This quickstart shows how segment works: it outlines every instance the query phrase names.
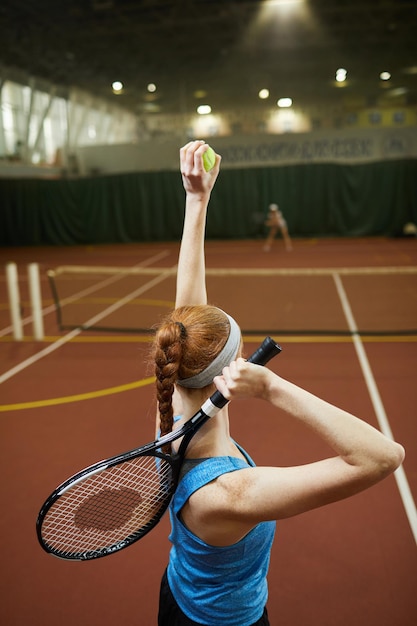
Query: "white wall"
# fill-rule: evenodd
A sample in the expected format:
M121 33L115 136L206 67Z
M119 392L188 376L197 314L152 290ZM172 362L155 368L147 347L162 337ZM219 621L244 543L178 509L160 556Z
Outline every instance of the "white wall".
M285 165L283 164L321 162L357 163L417 157L417 127L406 129L395 129L336 131L274 135L258 135L215 137L206 139L222 157L222 168ZM89 146L79 147L76 152L81 174L87 175L93 173L117 173L141 171L177 170L181 143L179 139L143 140L137 143L106 146Z

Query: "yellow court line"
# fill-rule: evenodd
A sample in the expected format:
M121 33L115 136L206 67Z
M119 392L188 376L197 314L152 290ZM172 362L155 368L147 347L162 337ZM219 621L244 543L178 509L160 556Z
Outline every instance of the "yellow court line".
M320 335L291 335L279 335L272 337L281 343L353 343L353 337L348 335L330 335L326 336ZM417 342L417 335L389 335L385 336L371 335L368 336L364 335L360 337L362 343L404 343ZM262 342L266 335L260 336L244 336L243 339L245 343L258 343Z
M155 379L154 376L137 381L117 386L86 393L72 395L36 401L13 404L5 405L0 405L0 412L39 408L49 406L53 406L92 399L124 392L154 383Z
M67 344L76 343L149 343L153 337L151 334L147 335L134 335L127 334L123 335L79 335L72 338ZM278 333L275 339L288 343L347 343L352 342L352 336L346 335L287 335ZM392 343L417 342L417 335L397 335L362 335L360 340L364 343ZM267 332L263 335L244 335L243 339L245 343L259 343L263 341ZM53 343L62 338L61 336L45 336L41 343ZM0 342L11 343L16 341L11 335L0 337ZM33 336L25 336L22 341L27 343L36 341Z
M131 335L127 334L125 335L107 335L109 336L101 335L78 335L72 338L68 342L68 344L75 343L134 343L138 342L141 343L149 343L152 339L152 335ZM53 343L63 338L61 336L45 336L40 343ZM8 336L0 337L0 342L7 342L19 343L14 340L13 336L9 335ZM24 342L34 342L35 340L33 336L26 336L21 340Z
M80 297L68 303L72 306L76 305L95 304L111 304L119 301L121 299L117 297ZM127 304L130 305L135 305L155 307L165 307L170 309L174 308L175 304L173 301L159 300L148 300L138 298L130 300Z

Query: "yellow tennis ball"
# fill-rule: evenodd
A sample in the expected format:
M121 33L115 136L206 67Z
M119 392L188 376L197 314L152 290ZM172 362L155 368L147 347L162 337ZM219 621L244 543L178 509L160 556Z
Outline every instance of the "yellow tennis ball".
M208 148L204 154L203 155L203 165L206 172L210 171L214 166L215 165L216 157L214 150L209 146L208 147Z

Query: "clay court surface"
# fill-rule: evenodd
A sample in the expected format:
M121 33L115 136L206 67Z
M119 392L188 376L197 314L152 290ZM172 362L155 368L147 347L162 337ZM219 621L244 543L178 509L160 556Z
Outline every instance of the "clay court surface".
M96 461L140 445L153 438L155 406L148 356L150 328L173 305L178 243L54 248L10 248L0 250L2 268L10 261L18 263L25 338L13 341L4 271L0 279L0 414L1 436L1 585L0 622L6 626L154 626L156 621L159 582L168 560L168 517L144 539L115 555L89 562L64 562L45 553L37 542L35 524L38 510L49 493L68 476ZM293 252L286 252L279 240L269 254L262 251L262 241L207 242L208 299L237 318L243 330L247 355L270 333L284 351L269 365L274 371L385 430L406 447L407 458L400 472L354 498L279 523L270 566L268 609L272 626L414 626L417 622L417 394L417 240L372 238L368 239L295 239ZM331 454L323 443L259 400L232 403L230 409L233 435L260 465L285 465L306 463ZM45 338L34 342L25 266L33 261L40 265ZM53 270L61 304L62 328L58 323L47 270ZM136 267L135 273L123 274L95 269Z

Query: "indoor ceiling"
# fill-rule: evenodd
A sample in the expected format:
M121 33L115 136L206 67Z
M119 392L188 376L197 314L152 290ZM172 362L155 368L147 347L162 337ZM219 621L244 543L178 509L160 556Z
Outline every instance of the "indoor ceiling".
M134 112L190 113L201 103L209 103L215 112L274 105L279 97L288 96L300 107L346 104L350 106L373 106L381 101L417 103L417 0L121 0L0 0L0 77L23 81L28 77L54 84L58 88L76 87L112 101ZM334 71L343 66L349 72L343 87L337 86ZM120 95L113 94L111 85L114 80L122 81L125 87ZM270 96L266 102L257 98L260 88L269 88ZM378 76L383 71L390 71L391 79L384 82ZM152 94L146 89L150 82L157 86Z

